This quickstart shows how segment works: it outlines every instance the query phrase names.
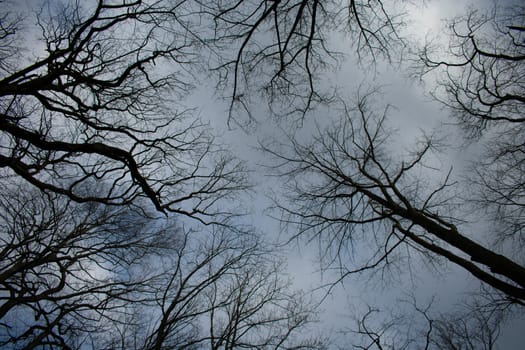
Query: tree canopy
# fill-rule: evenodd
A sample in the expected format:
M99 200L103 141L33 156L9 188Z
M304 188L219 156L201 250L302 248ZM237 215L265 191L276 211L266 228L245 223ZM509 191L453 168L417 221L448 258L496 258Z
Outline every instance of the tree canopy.
M525 6L511 3L467 12L449 20L445 37L419 45L404 31L411 18L403 12L405 2L292 0L152 0L32 1L25 4L3 0L0 7L0 346L12 349L322 349L339 346L316 322L323 297L355 280L372 278L386 285L389 273L411 274L413 266L429 265L428 274L454 266L478 283L480 294L470 289L464 308L438 313L418 295L410 295L388 316L377 305L367 305L363 315L342 310L355 319L354 326L344 324L336 337L360 349L409 348L495 348L501 325L522 312L525 304L524 207ZM369 66L398 67L413 79L425 82L430 96L443 107L442 114L450 116L440 130L423 134L407 153L395 147L395 134L410 138L381 88L358 88L357 99L330 80L350 58L355 56L361 70ZM292 242L315 243L323 272L332 279L314 291L296 291L286 272L284 253L291 254ZM261 119L278 125L271 137L261 138L257 157L263 157L266 168L241 160L230 141L208 121L216 117L227 132L256 130ZM270 227L252 227L258 221L249 204L262 202L255 172L276 176L270 211L280 222L287 246L274 243ZM213 86L215 116L200 117L203 106L191 101L202 86ZM462 169L444 165L456 146L475 149ZM422 322L415 328L407 314ZM460 141L440 137L453 133Z

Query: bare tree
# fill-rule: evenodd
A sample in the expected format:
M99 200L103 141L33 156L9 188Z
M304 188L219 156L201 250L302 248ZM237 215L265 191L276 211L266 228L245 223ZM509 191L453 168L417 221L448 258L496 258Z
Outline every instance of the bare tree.
M421 349L471 350L480 349L489 350L494 349L495 343L498 338L501 318L497 317L488 318L485 314L477 312L465 313L459 315L443 313L437 314L431 311L432 301L424 307L419 306L413 297L409 300L402 301L411 309L401 315L393 315L370 307L361 317L356 320L356 328L345 332L345 338L353 340L354 347L358 349L375 349L379 350L394 349Z
M235 0L213 2L199 1L205 16L209 17L210 26L217 40L213 42L212 69L219 74L219 87L226 90L226 96L229 102L229 121L244 121L247 115L251 117L253 109L252 103L260 103L260 95L268 99L272 112L278 115L298 115L302 118L316 103L329 101L330 95L320 89L319 76L341 56L336 44L330 41L332 36L342 33L355 48L355 53L360 57L370 57L373 61L378 56L389 58L395 48L403 42L398 34L401 18L381 0L367 1L317 1L297 0L275 1L260 0L248 1Z
M468 14L449 20L448 29L447 46L438 45L431 42L426 44L419 54L417 62L422 75L433 71L440 73L434 96L449 108L462 126L474 133L479 133L498 125L509 123L517 127L524 122L522 111L525 100L522 87L524 70L525 50L523 39L525 25L524 6L516 3L508 6L496 6L488 12L481 10L470 10Z
M258 239L249 235L244 237L226 232L215 232L213 236L194 248L188 243L187 249L195 252L181 252L174 272L170 277L169 286L158 300L160 309L159 318L146 344L146 348L151 349L199 347L208 347L212 349L233 349L237 348L258 349L278 349L283 348L318 349L324 346L320 339L303 335L307 325L313 321L313 310L300 295L290 292L288 283L283 278L282 271L270 250L266 250ZM185 343L180 343L183 338L187 339Z
M378 324L371 323L371 320L380 310L369 306L368 309L361 318L356 320L356 329L344 331L345 337L349 338L352 344L355 349L376 349L380 350L389 349L408 349L409 345L413 345L414 341L409 336L401 338L406 332L401 331L406 326L403 319L398 317L393 317L389 318L383 316L383 320Z
M75 3L46 2L36 18L42 41L41 52L26 55L21 30L31 16L23 24L19 18L10 16L11 7L2 5L3 19L0 36L3 55L0 79L1 139L0 165L5 177L15 174L40 189L65 195L78 202L93 201L111 205L132 203L138 197L147 197L157 210L185 214L203 221L211 221L214 215L224 214L214 207L214 203L234 190L243 188L243 168L215 145L213 139L197 119L185 117L190 111L182 110L175 102L191 90L189 68L198 46L181 19L190 11L184 1L126 2L101 1L82 5ZM98 191L82 192L88 186L96 186Z
M253 235L223 228L210 232L185 232L172 223L163 223L129 207L109 207L94 203L78 204L57 195L47 195L35 192L2 194L0 294L0 345L4 348L40 348L61 349L89 347L94 348L150 349L183 348L283 348L319 349L324 345L320 340L303 336L304 328L314 321L314 311L299 294L291 291L276 260L277 256Z
M393 262L410 263L410 254L417 252L429 258L439 256L463 268L478 279L506 296L507 301L523 304L525 296L525 268L523 264L523 177L524 171L522 114L523 76L523 12L521 6L508 9L496 8L489 16L482 16L474 11L451 22L451 35L448 51L433 50L429 43L419 56L424 73L440 69L444 73L434 94L453 112L460 125L469 130L477 130L477 140L488 148L482 158L473 162L472 171L458 182L450 179L452 169L442 175L440 184L433 184L428 174L433 150L440 143L431 137L425 138L407 159L399 160L388 151L389 133L385 125L389 107L379 114L374 109L373 93L360 97L355 108L351 109L344 105L343 114L335 126L319 131L313 142L303 144L290 135L289 144L279 150L275 147L263 147L279 161L275 168L288 177L289 202L278 204L284 222L297 228L295 237L318 238L322 244L322 253L329 267L337 266L341 273L341 280L351 274L394 266ZM480 218L489 211L492 215L494 241L483 242L470 233L465 206L477 210ZM465 201L458 193L462 185L471 187ZM356 263L356 249L366 256ZM511 249L507 245L491 247L498 242L510 243Z
M54 194L44 194L35 190L31 191L3 188L0 199L1 214L0 221L1 256L0 273L0 343L2 347L25 348L75 348L81 346L75 342L88 332L99 333L103 323L118 317L125 305L153 299L158 271L140 267L152 256L171 251L176 245L177 232L173 228L164 232L160 226L155 230L151 218L144 217L143 212L127 207L106 207L96 203L77 204Z
M482 313L476 313L464 316L457 318L449 318L435 320L434 326L436 329L434 339L431 340L436 349L448 349L453 350L458 349L473 350L477 349L490 350L495 349L495 345L499 335L499 324L496 318L489 319Z
M459 266L481 281L505 295L509 301L523 304L525 297L525 266L473 239L468 226L455 205L460 203L449 177L450 173L442 175L441 183L432 188L432 182L418 176L425 167L435 142L432 138L426 139L408 160L395 161L388 151L388 141L385 120L388 109L378 115L370 106L373 93L361 97L355 110L346 109L338 124L323 131L310 143L301 143L292 137L281 151L265 147L280 163L275 166L287 178L289 202L278 205L283 214L282 221L297 228L296 236L308 239L318 238L321 244L322 254L327 257L329 266L335 265L341 269L341 280L351 274L387 266L399 256L403 259L410 258L403 252L406 247L409 253L419 252L428 257L439 256ZM354 261L358 258L353 252L359 249L364 258L359 264Z
M516 3L507 7L497 6L487 13L473 11L450 22L450 46L439 54L432 45L428 44L420 54L419 64L424 74L433 72L438 75L439 81L433 95L452 112L458 123L472 140L485 146L484 156L472 169L473 176L469 177L473 186L478 189L471 200L479 204L480 211L484 211L492 218L495 243L514 246L516 258L522 255L525 238L523 229L525 224L524 187L525 162L523 145L524 125L523 112L525 105L524 81L525 71L525 47L524 43L525 23L524 6Z

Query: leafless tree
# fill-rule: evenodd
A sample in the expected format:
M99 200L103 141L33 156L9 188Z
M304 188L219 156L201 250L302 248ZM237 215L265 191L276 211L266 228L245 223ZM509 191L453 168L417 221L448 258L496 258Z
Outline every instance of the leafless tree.
M214 206L215 202L235 190L244 188L242 167L218 147L197 118L185 118L191 112L177 106L176 100L190 91L192 79L188 72L198 46L181 19L190 11L184 1L124 2L101 1L82 3L45 2L35 18L28 13L25 21L13 16L16 10L7 4L2 5L3 22L0 31L2 54L0 100L1 118L0 163L4 176L17 175L39 189L65 195L78 202L94 201L106 204L129 204L139 197L147 197L158 211L186 214L202 221L212 221L213 217L223 213ZM35 19L41 36L41 42L27 43L30 32L21 31L30 25L30 19ZM97 191L81 192L88 186L97 186ZM25 51L32 46L37 52L32 53Z
M427 257L441 257L459 266L484 283L505 295L509 301L523 304L525 299L525 267L497 250L473 239L459 206L460 202L456 196L458 189L450 179L450 172L443 174L439 184L432 186L433 182L421 177L426 166L431 166L427 160L436 141L431 138L425 139L409 159L396 161L390 154L385 120L388 108L380 115L370 107L373 93L361 97L355 110L345 109L340 123L319 132L312 142L302 143L291 137L288 145L283 145L283 149L265 148L280 162L274 167L287 177L289 201L278 206L283 214L282 220L297 229L296 237L319 238L322 252L327 258L329 266L335 265L341 269L341 280L350 274L387 267L397 258L410 259L410 253L418 252ZM364 258L358 263L359 256L353 254L357 249Z
M383 320L378 324L371 323L371 318L381 311L369 306L367 310L360 319L356 320L356 328L353 330L348 330L344 332L345 337L350 341L355 349L376 349L380 350L389 349L408 349L413 342L412 340L401 336L409 332L400 331L406 326L403 319L398 317L383 316Z
M2 194L1 238L0 343L3 348L26 348L74 349L86 346L91 348L154 349L179 348L278 348L319 349L324 345L320 340L306 337L302 333L314 319L314 311L299 294L292 292L276 259L276 255L252 234L230 231L224 227L213 232L185 232L173 224L159 222L158 218L146 218L142 212L129 207L110 207L95 203L78 204L58 195L46 195L36 191Z
M389 58L394 49L403 42L397 32L402 21L395 11L381 0L367 1L325 1L289 0L281 1L253 0L247 1L235 0L214 2L200 1L204 14L210 18L210 26L216 39L213 43L215 48L211 68L220 75L219 88L225 90L230 104L228 121L243 121L246 114L251 115L253 108L250 103L260 103L259 95L268 98L271 110L278 115L303 115L320 102L325 102L330 96L319 87L319 76L336 61L340 51L330 38L343 32L344 37L350 38L349 44L354 46L356 55L370 57L374 61L378 55Z
M434 324L436 334L432 342L436 349L448 349L453 350L458 349L473 350L477 349L490 350L495 349L495 345L499 335L499 327L498 320L490 319L486 318L484 314L480 313L475 314L455 319L453 318L438 319Z
M153 256L174 250L177 234L175 229L163 231L160 225L156 230L151 219L144 217L143 212L129 207L106 207L97 203L78 204L55 194L44 194L36 190L28 191L4 187L0 196L0 252L1 256L0 273L0 338L1 346L7 348L78 348L83 335L100 331L104 323L119 316L124 306L130 303L140 303L153 299L159 270L149 270L142 266Z
M320 338L305 336L304 331L306 326L313 321L313 310L300 295L289 292L289 286L282 276L282 271L270 250L265 250L259 241L252 236L241 237L223 232L215 232L213 237L195 247L185 249L199 249L189 254L190 260L183 265L186 253L180 255L174 273L170 276L169 287L158 299L160 309L159 318L146 344L147 349L179 348L194 347L198 348L207 347L211 349L276 349L285 348L308 349L318 349L324 346ZM186 337L186 343L180 343Z
M501 319L497 317L488 318L482 313L476 312L459 315L431 312L432 302L424 307L418 306L413 297L405 302L410 310L404 314L395 316L370 307L356 322L356 328L345 332L344 337L354 341L354 347L358 349L375 349L379 350L394 349L421 349L430 350L435 349L458 350L493 349L498 338Z
M450 20L448 27L449 33L446 47L428 42L419 54L418 65L422 74L427 74L432 71L440 73L434 96L449 108L465 128L477 133L500 124L510 123L517 127L524 122L522 111L525 100L522 87L524 71L525 49L524 41L525 23L524 8L522 4L515 3L504 7L503 5L497 6L487 12L483 10L470 10L467 15L460 16Z
M468 14L451 20L449 26L449 46L444 48L430 43L420 52L418 63L423 74L436 73L438 78L438 83L433 95L446 106L473 142L479 142L486 148L483 156L472 169L470 180L476 189L472 201L479 203L480 210L485 210L494 222L493 229L496 243L515 246L515 256L522 255L525 239L523 228L525 224L524 187L525 163L523 137L525 131L523 113L525 106L525 94L524 90L525 78L525 8L519 3L496 6L488 12L471 10Z

